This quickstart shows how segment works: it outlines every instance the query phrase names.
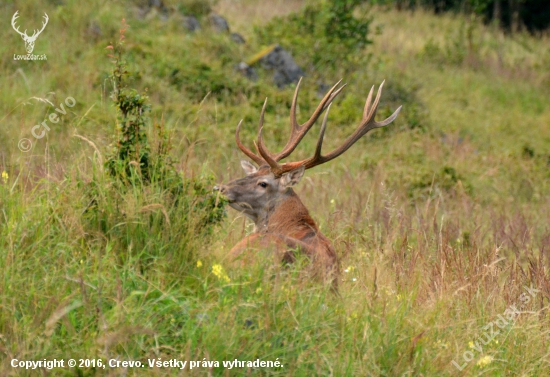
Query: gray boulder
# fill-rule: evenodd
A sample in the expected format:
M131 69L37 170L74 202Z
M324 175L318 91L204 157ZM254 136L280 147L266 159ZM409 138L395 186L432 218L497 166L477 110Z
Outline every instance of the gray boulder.
M241 34L233 32L230 36L232 40L233 41L238 44L245 44L246 42L244 38Z
M165 5L163 0L145 0L143 1L138 1L137 12L137 17L141 19L152 18L157 16L164 21L168 20L170 13L170 9Z
M274 81L277 87L281 88L291 83L298 82L301 77L305 75L304 71L298 66L289 52L285 50L277 44L274 49L260 59L261 65L265 68L274 70Z
M192 16L185 16L183 20L183 25L188 31L193 32L197 31L201 29L199 21L194 17Z
M255 81L259 78L255 69L244 62L240 62L236 67L237 70L243 75L249 79L253 81Z
M215 31L222 33L229 32L229 26L227 22L222 16L215 14L211 14L209 17L211 24Z

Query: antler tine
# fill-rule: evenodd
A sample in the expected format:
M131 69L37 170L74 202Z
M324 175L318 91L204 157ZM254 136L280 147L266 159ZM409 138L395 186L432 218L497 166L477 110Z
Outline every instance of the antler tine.
M42 24L42 28L39 30L34 30L32 35L31 38L36 37L42 33L48 23L49 19L49 18L46 13L45 13L44 17L43 15L44 21Z
M264 164L264 160L242 144L239 137L240 128L243 121L242 119L237 126L235 137L236 135L236 141L237 145L241 151L255 162L260 166Z
M320 115L342 90L345 86L345 84L341 87L337 89L337 88L343 80L339 80L325 95L308 121L301 125L299 125L296 119L296 111L298 94L302 79L300 79L297 85L291 107L290 124L291 122L291 134L287 143L281 152L274 155L274 159L278 161L290 155L294 150L302 139L316 122Z
M376 97L372 106L372 108L369 104L370 110L369 108L369 113L367 118L363 119L363 123L367 123L371 120L374 121L374 118L376 114L381 96L382 91L385 81L386 80L383 80L378 89ZM377 128L376 124L378 123L374 122L373 123L373 127L371 128Z
M314 154L311 158L296 162L289 162L282 165L282 169L281 174L287 171L294 170L304 164L306 169L313 166L324 158L321 154L322 146L328 118L328 115L330 111L331 104L329 104L323 120L319 136Z
M349 149L352 145L368 132L373 129L385 126L391 123L397 116L402 108L401 106L388 118L381 122L374 121L374 117L377 111L381 96L384 83L383 81L378 89L376 97L371 107L370 101L372 98L372 89L368 96L362 121L361 123L354 133L348 137L342 145L324 156L320 156L316 161L308 161L305 168L310 168L331 160L339 156Z
M22 35L25 33L20 32L19 28L20 27L16 26L16 20L19 18L18 11L16 11L12 18L11 25L12 23L12 27L18 34ZM26 34L26 29L25 32Z
M43 31L48 23L49 19L48 15L45 13L43 17L44 19L44 23L43 21L42 29L37 33L39 34Z
M302 161L285 164L284 169L286 171L304 164L306 169L311 168L329 161L341 155L370 130L388 125L395 120L402 107L401 106L389 117L383 121L379 122L374 121L374 117L376 113L380 100L383 84L383 82L379 88L373 104L371 104L373 89L369 92L363 114L363 118L359 126L352 135L349 136L342 145L324 156L321 153L322 144L328 116L328 108L323 121L320 135L314 156Z
M324 110L328 108L332 103L335 98L347 85L348 84L344 84L333 93L332 92L331 96L325 105L323 109Z
M370 90L369 94L366 100L362 118L364 122L367 118L368 118L370 105L372 98L374 87L374 85L373 85Z
M296 131L295 130L299 128L299 126L296 119L296 112L297 100L303 76L302 78L301 76L296 86L291 106L290 115L291 130L292 134Z
M255 143L257 149L261 156L268 164L271 168L272 172L277 176L281 174L282 170L281 166L277 161L274 155L268 151L264 143L262 134L263 128L264 116L267 103L267 97L266 99L261 112L259 126L258 139L256 145Z
M382 90L385 80L384 80L379 87L375 101L372 107L372 111L369 111L371 107L370 103L374 86L371 90L367 99L363 116L363 123L368 122L373 125L367 128L361 136L372 129L377 128L383 127L389 124L395 120L400 111L402 107L401 106L389 117L383 121L379 122L375 122L374 118L376 114L381 96Z
M330 108L332 104L329 104L326 111L322 124L320 133L313 158L315 160L321 157L321 151L325 132L329 113L330 112Z
M372 99L374 86L370 89L365 105L361 122L357 129L345 140L343 144L326 155L322 155L322 146L330 109L332 102L345 86L337 88L341 80L332 87L325 96L309 120L301 125L297 125L295 111L301 79L296 88L291 108L291 123L292 129L290 138L282 152L275 154L269 152L263 140L263 125L267 99L264 103L260 116L258 136L257 142L254 143L260 157L244 146L239 139L239 131L242 121L238 124L236 134L237 144L242 151L260 165L266 162L275 176L279 176L303 165L308 169L329 161L341 155L370 130L386 126L394 121L402 108L401 106L388 118L380 122L374 120L380 102L384 81L380 84L373 104ZM315 151L313 156L304 160L279 164L278 161L291 153L325 109L326 109Z

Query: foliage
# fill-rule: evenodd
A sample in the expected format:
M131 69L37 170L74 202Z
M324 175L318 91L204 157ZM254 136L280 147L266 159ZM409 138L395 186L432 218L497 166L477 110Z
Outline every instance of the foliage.
M337 0L328 2L326 6L326 21L324 26L325 32L325 37L332 43L337 43L344 44L350 50L359 49L372 42L369 38L369 31L370 19L357 19L353 14L355 10L360 4L365 2L365 0Z
M110 174L124 180L135 179L139 175L143 181L150 181L151 175L150 149L146 129L147 121L146 114L150 109L147 95L138 93L135 89L128 88L124 78L129 74L123 57L123 50L125 39L125 33L128 26L123 18L119 39L115 46L109 45L107 49L114 50L114 54L109 54L114 66L111 78L113 87L111 97L118 111L118 139L112 156L108 158L106 165Z
M241 140L252 149L263 99L269 97L263 134L270 149L281 148L287 141L293 88L279 90L260 76L254 84L241 79L232 66L264 48L251 28L274 14L303 10L301 1L240 1L219 0L232 29L247 36L247 45L235 45L226 35L187 32L175 12L166 19L151 11L144 19L130 16L126 3L91 0L87 2L40 2L36 0L16 3L19 13L40 19L46 11L51 21L35 45L35 53L48 53L48 62L12 61L23 46L16 33L6 33L0 70L0 155L0 375L51 375L228 376L456 376L548 375L549 316L548 229L550 222L549 66L548 37L519 33L512 37L465 15L357 7L354 16L367 8L381 34L368 36L375 42L322 71L307 65L316 43L309 34L305 53L288 45L308 73L301 88L297 117L302 124L318 104L317 79L331 83L342 77L348 86L332 107L325 136L324 153L342 144L360 122L362 108L371 85L385 80L377 121L402 104L404 110L390 127L367 134L338 159L309 171L295 190L340 256L340 285L338 297L309 276L300 263L282 268L271 263L269 250L254 250L255 263L236 267L226 262L229 250L253 229L243 215L229 209L222 227L215 224L224 212L223 199L212 194L212 185L242 176L234 137L236 124L243 118ZM162 166L174 165L177 176L152 173L150 181L142 183L138 172L129 179L116 179L108 173L103 152L116 136L114 124L121 111L108 100L111 64L103 55L104 47L118 35L118 24L126 16L132 33L125 46L128 86L147 94L146 130L151 171L156 172L157 155L166 156ZM55 358L118 360L280 360L282 368L138 368L14 369L9 360L51 360ZM32 127L43 122L68 95L77 101L41 139L33 138ZM320 125L315 125L291 157L299 159L313 155ZM514 304L522 313L502 328L494 324ZM467 25L472 22L475 64L469 62ZM208 96L208 80L216 79L229 88ZM33 140L33 150L22 153L16 142L23 137ZM527 286L539 290L527 304L519 300ZM206 64L211 70L193 83L197 65ZM86 29L95 22L103 34L91 40ZM440 50L433 60L424 51L429 40ZM492 341L481 344L487 327L498 333ZM465 354L474 356L461 373L451 361L463 366ZM281 33L293 25L268 26ZM461 64L450 59L454 56L467 52ZM17 8L8 2L6 10L12 15Z
M408 193L411 198L416 200L420 197L436 197L440 196L444 193L453 195L465 193L469 195L473 194L473 189L471 184L452 167L448 166L443 166L439 172L431 174L426 174L418 180L410 184L408 189Z
M508 1L500 0L444 0L440 1L426 0L371 0L372 3L385 4L392 4L399 9L413 9L420 7L431 9L437 13L452 11L457 12L464 12L474 14L483 18L488 22L492 22L500 25L509 30L516 31L519 27L523 26L532 31L538 31L550 28L550 3L544 0L512 0Z
M468 22L461 22L458 28L445 36L446 42L444 46L441 46L432 39L426 43L423 53L426 58L435 62L440 65L445 64L460 66L467 62L471 62L477 58L479 51L479 47L476 39L477 23L470 21Z
M360 64L357 60L360 55L357 51L362 51L364 47L372 43L370 33L370 25L372 20L363 13L358 19L354 14L365 0L335 0L306 6L302 11L284 18L276 18L267 25L256 28L256 33L263 44L271 44L276 42L291 50L301 60L309 62L319 71L347 66L351 63ZM284 28L279 27L284 24Z
M114 180L108 187L102 187L96 176L85 188L88 205L84 211L91 227L104 233L108 239L125 240L125 248L130 244L146 248L147 243L140 244L138 236L126 241L125 235L133 233L140 234L139 230L143 225L151 231L168 226L175 221L173 215L177 216L177 221L187 228L182 230L182 234L199 232L205 234L211 231L213 226L221 222L225 215L225 200L212 193L213 179L209 176L186 178L176 171L171 155L172 144L170 136L162 123L155 123L154 128L157 144L152 151L147 131L149 120L146 115L150 110L149 97L127 87L127 78L130 74L123 56L126 30L128 26L123 19L119 40L116 45L109 45L107 49L115 51L108 56L113 59L114 66L111 78L113 86L111 97L116 107L118 115L118 140L105 165ZM165 217L153 218L136 227L130 225L119 227L114 231L109 229L127 218L128 213L120 209L128 194L139 197L145 186L155 192L161 203L145 204L146 211L160 211ZM147 197L141 199L146 201Z
M191 15L196 17L200 17L204 16L208 14L212 11L212 7L217 3L217 0L185 0L181 1L178 1L178 7L181 12L186 15Z

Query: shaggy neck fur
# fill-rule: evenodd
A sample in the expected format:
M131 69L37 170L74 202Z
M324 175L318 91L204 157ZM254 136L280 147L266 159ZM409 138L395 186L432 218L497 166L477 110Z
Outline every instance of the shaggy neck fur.
M269 206L266 212L260 217L256 223L257 231L261 233L267 232L280 234L292 237L301 240L313 236L318 232L318 228L309 214L307 209L293 190L289 188L283 197Z

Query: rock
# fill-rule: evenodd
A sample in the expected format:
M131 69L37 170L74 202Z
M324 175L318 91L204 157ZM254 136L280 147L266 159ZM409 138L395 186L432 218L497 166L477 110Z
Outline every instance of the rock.
M245 44L246 42L244 38L241 34L233 32L230 36L233 41L238 44Z
M201 29L199 21L194 17L192 16L185 16L183 21L183 25L188 31L193 32L197 31Z
M274 77L274 81L277 87L281 88L291 83L298 82L301 77L305 75L304 71L297 65L290 53L285 50L277 44L274 49L259 60L264 68L275 70Z
M236 67L237 70L242 74L249 79L255 82L258 78L257 72L254 68L243 62L240 62Z
M229 26L227 22L224 18L219 15L215 14L211 14L209 18L212 25L215 31L222 33L229 32Z
M162 0L149 0L149 7L164 8L164 4Z
M257 328L256 322L254 320L248 319L246 321L245 319L244 327L252 330Z
M140 1L137 10L137 17L141 19L151 19L158 16L161 20L166 21L168 20L170 13L170 9L164 4L163 0L149 0L145 1Z

